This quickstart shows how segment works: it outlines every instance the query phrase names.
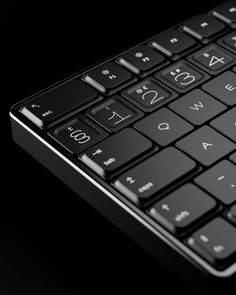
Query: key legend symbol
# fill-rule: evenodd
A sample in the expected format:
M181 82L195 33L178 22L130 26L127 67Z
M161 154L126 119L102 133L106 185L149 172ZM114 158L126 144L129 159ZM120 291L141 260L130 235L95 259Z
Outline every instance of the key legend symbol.
M143 53L141 52L137 52L136 54L135 52L135 57L140 58L144 57L143 56Z
M31 107L34 108L40 108L41 106L36 104L32 104Z
M110 71L106 69L105 68L102 72L103 75L109 75L110 73Z
M103 152L102 151L101 149L97 149L92 155L92 156L99 155Z
M136 181L131 177L127 177L126 180L128 183L132 184Z
M168 205L167 204L163 204L162 206L162 210L169 211L170 211L170 209Z

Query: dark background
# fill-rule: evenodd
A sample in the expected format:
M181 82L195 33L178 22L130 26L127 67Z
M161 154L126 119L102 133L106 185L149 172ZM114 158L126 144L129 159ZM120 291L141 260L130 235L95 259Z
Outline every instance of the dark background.
M152 293L163 294L162 289L167 291L174 286L176 293L188 294L190 288L177 279L162 266L155 262L150 256L71 191L38 163L11 141L11 137L8 112L12 104L98 61L128 48L197 13L216 5L220 1L192 1L181 0L177 1L111 1L106 3L99 1L84 1L52 3L38 2L9 2L1 5L1 46L3 50L1 57L1 116L1 143L0 244L0 294L88 294L93 292L111 294L115 291L134 293L145 289L145 294Z

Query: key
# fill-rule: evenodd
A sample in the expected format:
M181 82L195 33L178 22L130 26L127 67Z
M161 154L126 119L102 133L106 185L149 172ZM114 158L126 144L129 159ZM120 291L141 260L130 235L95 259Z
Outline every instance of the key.
M200 162L204 165L210 165L230 152L236 148L235 144L230 141L208 126L204 126L187 136L182 139L176 143L176 146L187 153Z
M211 126L215 128L222 133L227 136L232 140L236 142L236 107L232 109L211 122Z
M200 83L208 78L209 76L205 74L200 70L188 63L183 61L180 61L168 67L161 71L156 74L156 77L160 79L165 83L166 83L171 86L176 90L179 92L185 92L194 87Z
M228 210L227 215L226 215L229 220L235 224L236 224L236 204L234 205Z
M156 67L164 62L164 57L160 54L149 47L144 45L142 45L130 50L122 55L122 56L118 58L118 62L123 66L130 70L136 74L143 76L145 75L145 72L150 71L153 67L157 68Z
M161 146L165 146L182 136L194 128L191 125L181 118L166 108L162 108L154 113L136 123L134 127L139 131Z
M231 25L231 27L236 27L236 5L235 1L228 1L220 5L213 9L212 14L217 18L226 23Z
M236 53L236 32L232 32L234 33L231 33L225 37L218 41L219 44L225 47L229 50L233 52L235 55Z
M173 91L153 78L148 78L125 91L121 94L139 106L145 111L150 112L157 108L161 106L165 103L177 97L177 93Z
M88 72L83 78L85 81L101 92L104 93L110 94L114 92L117 88L119 86L122 84L127 85L129 80L131 80L132 76L130 73L117 64L112 62L108 62L104 64L103 64Z
M181 97L173 102L169 106L172 110L176 112L195 125L200 125L225 110L226 106L216 100L206 93L199 89L196 89Z
M191 56L188 59L197 65L201 67L209 73L212 74L217 74L226 68L235 63L234 57L218 46L214 45L208 45L208 46L195 53Z
M60 125L49 132L49 135L53 137L56 141L66 148L69 151L74 154L80 152L89 146L93 144L106 137L108 134L85 117L80 115L61 125Z
M149 211L149 213L154 219L160 223L170 231L177 235L180 235L184 233L198 220L211 211L216 207L216 202L209 196L201 190L195 186L191 184L186 184L163 199L155 204Z
M73 111L75 109L81 108L83 104L90 103L94 100L97 94L94 90L83 82L77 79L74 79L59 86L43 94L37 96L28 102L21 110L22 113L34 123L41 128L45 128L50 127L55 120L69 112Z
M151 46L159 50L163 53L169 56L173 57L174 55L178 55L194 46L197 43L194 39L180 31L176 30L170 30L157 36L154 40L150 42Z
M230 71L228 71L224 73L203 85L202 88L210 94L214 96L218 99L227 104L228 105L234 105L236 102L236 74Z
M213 220L194 233L187 241L188 245L196 251L200 255L213 265L219 268L223 268L232 263L235 255L236 245L236 230L233 226L223 219L218 217Z
M236 200L236 166L226 160L224 160L218 164L214 166L204 173L195 179L195 183L210 193L215 197L225 204L230 204Z
M146 151L152 147L152 143L150 141L134 130L130 128L126 128L121 131L90 148L84 153L79 157L84 163L101 176L106 178L113 172L128 162L132 160Z
M230 156L230 160L236 164L236 153L235 153Z
M209 40L211 38L225 29L225 25L219 21L209 16L205 15L199 15L193 18L192 18L188 21L186 21L182 29L187 33L196 38L206 44Z
M181 152L171 146L154 155L135 167L131 169L122 175L114 182L114 186L123 194L129 199L138 205L142 205L150 199L150 197L159 192L181 177L183 177L188 173L195 169L196 165L195 162Z
M118 96L115 96L110 99L100 103L87 111L87 115L94 119L108 130L114 132L120 129L134 121L142 116L143 114L139 109L132 105L124 99Z

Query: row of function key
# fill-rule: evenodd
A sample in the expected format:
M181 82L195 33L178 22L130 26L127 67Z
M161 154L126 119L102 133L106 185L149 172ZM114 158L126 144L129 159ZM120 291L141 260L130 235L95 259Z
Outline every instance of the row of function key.
M56 121L63 115L70 114L101 99L93 89L78 79L74 79L30 100L20 111L37 125L42 128L50 127L51 123ZM173 99L177 96L174 91L164 85L166 84L178 92L185 92L196 86L210 77L203 71L184 61L180 61L164 69L156 74L156 78L160 79L164 84L158 84L152 79L145 80L130 89L123 92L125 96L131 99L145 110L151 111L158 105L167 98ZM226 52L215 45L210 45L187 58L207 72L211 74L216 74L235 63L235 59L231 54ZM89 81L97 78L96 87L103 92L107 90L109 91L121 84L129 85L129 83L135 81L131 74L114 63L110 62L93 70L92 75L84 77ZM217 87L221 87L221 81L227 80L229 90L234 90L235 78L235 74L229 72L223 80L221 76L210 82L210 85L216 83ZM230 93L223 89L224 93L219 93L216 87L215 95L220 99L225 96L234 104L234 92ZM207 86L204 86L207 92Z
M152 72L165 65L168 61L154 49L161 51L165 55L173 58L180 57L197 47L197 43L193 37L204 40L210 39L226 28L223 22L233 24L235 23L235 11L234 2L230 2L213 10L209 15L200 15L184 23L180 29L173 29L157 36L147 44L133 48L117 58L117 63L111 62L106 63L88 72L83 78L87 82L102 93L111 94L137 80L127 71L116 63L125 67L132 72L142 77ZM90 102L100 99L99 95L91 88L87 86L79 80L75 79L34 98L21 109L22 113L38 126L42 128L47 128L64 116L73 111L82 109L85 105L88 106ZM221 69L233 62L232 57L221 49L217 48L211 48L211 54L207 51L197 57L192 57L192 61L206 66L207 60L206 54L215 67ZM227 38L222 39L220 44L235 52L235 34L231 33ZM176 73L174 81L167 75L164 81L170 82L179 89L186 88L180 83L175 83L178 76ZM186 78L185 82L191 82L191 70L194 70L191 66L187 68L190 78ZM199 71L195 70L195 82L204 77L199 75ZM182 70L181 78L185 78L182 74L186 65L181 64L180 68L176 67L174 70ZM211 16L219 18L220 22ZM208 70L215 70L213 67ZM190 33L191 37L186 32ZM194 83L195 87L198 84Z

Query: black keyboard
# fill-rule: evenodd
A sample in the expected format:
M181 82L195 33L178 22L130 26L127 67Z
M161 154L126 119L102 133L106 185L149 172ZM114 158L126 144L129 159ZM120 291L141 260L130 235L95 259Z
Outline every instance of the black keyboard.
M211 10L196 16L116 56L81 73L75 75L13 106L10 113L14 140L68 185L161 261L164 251L176 256L178 261L182 261L186 268L215 278L232 277L236 272L236 30L236 1L229 1Z

